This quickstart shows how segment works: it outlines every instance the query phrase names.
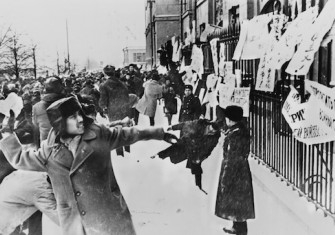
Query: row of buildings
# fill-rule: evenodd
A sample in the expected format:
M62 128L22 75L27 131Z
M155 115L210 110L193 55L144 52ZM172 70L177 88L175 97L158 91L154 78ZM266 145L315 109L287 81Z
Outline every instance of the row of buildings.
M223 36L224 32L233 27L238 27L240 21L246 19L250 19L257 15L273 11L274 3L281 2L283 7L283 11L289 13L293 7L289 4L289 0L205 0L147 0L145 8L146 15L146 19L145 23L146 27L145 31L146 39L146 55L145 62L148 67L152 67L159 64L159 57L157 50L174 36L179 37L183 42L190 31L194 30L197 38L199 38L206 24L222 28L222 33L217 36ZM194 20L196 25L191 25Z
M218 46L225 44L225 60L233 62L233 72L237 69L241 71L242 87L250 87L250 114L248 119L250 126L252 138L252 155L267 167L278 177L294 190L328 215L335 219L335 180L334 141L320 144L307 145L295 139L290 128L282 115L283 104L292 86L298 90L303 100L307 99L305 88L305 80L310 80L318 83L327 88L334 86L335 74L332 70L335 66L333 53L334 44L331 40L324 45L315 53L312 64L306 75L295 75L287 74L285 70L288 64L284 64L282 68L276 71L276 83L273 92L268 92L254 89L256 81L258 67L260 59L233 60L233 55L240 36L241 29L240 25L243 20L249 20L257 16L269 13L286 15L289 23L301 13L314 6L318 6L319 13L329 0L177 0L147 0L145 7L146 17L145 30L146 40L145 63L148 70L160 64L160 52L172 38L179 39L183 46L182 54L184 58L191 56L193 45L198 45L203 52L204 58L203 64L204 70L200 80L206 80L207 75L214 73L214 67L211 52L210 40L218 38ZM215 29L207 35L207 40L199 40L202 34L208 25ZM191 35L194 40L189 41Z

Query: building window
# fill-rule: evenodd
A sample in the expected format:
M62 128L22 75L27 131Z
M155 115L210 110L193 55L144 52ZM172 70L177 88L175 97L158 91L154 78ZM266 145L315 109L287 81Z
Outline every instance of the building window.
M134 53L133 56L133 62L145 62L145 53Z

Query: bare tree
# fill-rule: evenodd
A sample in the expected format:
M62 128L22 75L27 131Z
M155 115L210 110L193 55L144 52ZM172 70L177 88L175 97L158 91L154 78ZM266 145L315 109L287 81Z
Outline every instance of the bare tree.
M15 75L17 80L20 80L20 74L23 72L34 72L33 63L33 59L34 50L25 45L22 41L21 35L15 32L10 30L7 36L8 38L4 47L2 51L2 57L0 62L2 67L1 69L11 75Z
M0 31L0 51L9 43L10 39L9 35L11 31L11 28L9 27L2 27L2 29Z

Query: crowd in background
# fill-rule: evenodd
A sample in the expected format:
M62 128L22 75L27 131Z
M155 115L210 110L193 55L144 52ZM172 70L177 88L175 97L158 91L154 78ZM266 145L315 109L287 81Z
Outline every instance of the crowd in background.
M155 116L157 103L164 102L164 111L170 126L173 115L180 113L179 122L191 121L199 118L201 114L201 107L199 99L192 94L192 86L183 84L182 75L178 73L176 66L166 74L159 74L157 70L141 72L141 68L132 64L119 70L108 64L102 71L94 73L86 72L71 75L61 78L56 76L34 79L27 79L20 81L2 81L0 93L0 123L12 114L15 118L15 133L22 144L36 149L40 147L42 141L47 140L49 133L52 128L52 123L47 113L48 107L64 98L74 96L80 102L85 114L96 122L99 117L110 124L117 123L129 117L137 124L140 114L147 116L151 126L155 126ZM0 175L0 201L4 202L14 198L14 202L8 208L8 203L1 204L2 216L8 214L14 215L0 221L0 232L6 234L23 234L24 227L18 226L29 217L26 223L30 234L42 234L41 221L42 213L46 214L53 222L58 223L53 192L47 174L34 172L17 171L6 160L2 151L0 151L1 170ZM130 151L130 146L116 148L117 155L123 156L125 151ZM40 191L46 199L41 204L41 198L28 195L34 195ZM181 101L181 109L178 111L178 97ZM26 206L17 207L18 203ZM17 215L17 219L12 218Z

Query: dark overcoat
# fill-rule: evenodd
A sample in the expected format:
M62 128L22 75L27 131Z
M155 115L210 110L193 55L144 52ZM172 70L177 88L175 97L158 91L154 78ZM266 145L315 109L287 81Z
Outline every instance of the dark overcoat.
M57 208L61 227L64 235L134 235L135 233L130 213L116 181L111 160L110 151L121 146L128 145L140 140L153 139L163 139L164 133L163 128L153 128L141 130L135 127L127 128L118 127L109 129L103 126L93 124L86 128L82 136L74 158L71 153L62 143L58 141L54 131L51 130L47 140L43 141L41 148L37 151L32 150L24 151L16 136L12 135L0 141L0 147L8 161L16 168L27 170L43 171L47 172L51 180L57 203Z
M216 200L215 215L224 219L240 222L255 218L253 188L251 174L248 161L248 157L250 150L250 137L248 129L240 122L229 128L225 134L225 139L223 145L223 157L220 174L217 196Z
M129 115L130 110L129 97L129 92L126 86L120 81L114 77L110 77L106 82L101 85L99 90L100 92L99 106L103 109L107 108L109 121L113 121L120 120L124 118Z
M192 94L187 97L184 96L182 99L182 104L180 110L179 122L182 122L191 121L199 118L201 114L201 104L199 98Z

